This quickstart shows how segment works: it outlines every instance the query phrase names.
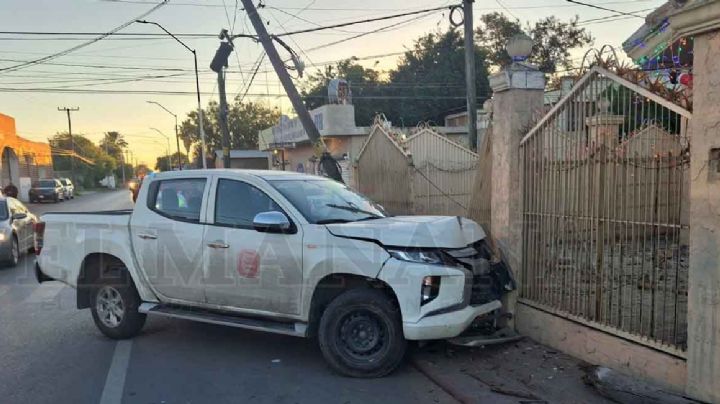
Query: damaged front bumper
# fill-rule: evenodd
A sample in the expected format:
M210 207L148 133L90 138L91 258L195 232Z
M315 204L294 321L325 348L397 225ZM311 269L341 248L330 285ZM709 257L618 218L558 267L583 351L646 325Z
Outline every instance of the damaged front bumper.
M469 306L450 312L428 316L423 318L417 322L413 323L403 322L403 329L405 338L409 340L428 340L443 339L460 335L463 331L467 330L475 320L479 317L485 316L501 308L502 304L499 300L495 300L488 303L476 306Z
M398 298L403 320L404 337L409 340L426 340L454 338L463 335L491 335L498 330L499 319L510 314L503 313L501 300L505 294L515 289L516 283L507 265L501 260L493 260L491 250L482 240L461 249L444 249L440 251L448 257L448 265L434 265L401 261L393 258L387 261L378 277L393 288ZM432 300L420 302L420 293L423 280L429 277L439 279L439 290Z

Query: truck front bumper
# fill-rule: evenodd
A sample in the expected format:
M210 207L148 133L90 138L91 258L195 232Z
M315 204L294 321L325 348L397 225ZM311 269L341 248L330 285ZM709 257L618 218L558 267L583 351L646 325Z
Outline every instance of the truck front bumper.
M416 322L403 322L403 329L405 338L409 340L428 340L452 338L458 336L469 327L476 318L486 315L502 307L500 300L495 300L484 304L473 306L466 306L458 310L445 313L425 316Z

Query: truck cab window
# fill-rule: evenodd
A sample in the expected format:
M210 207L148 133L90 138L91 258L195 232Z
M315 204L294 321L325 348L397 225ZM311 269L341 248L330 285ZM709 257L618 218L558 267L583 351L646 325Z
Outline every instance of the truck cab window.
M206 179L183 179L181 180L163 180L150 191L155 191L154 195L154 203L149 204L151 209L171 218L188 221L195 221L199 222Z
M271 211L278 211L282 212L282 209L270 198L266 194L255 187L244 182L232 180L220 179L217 186L215 213L215 224L224 225L235 227L252 227L254 217L259 213Z

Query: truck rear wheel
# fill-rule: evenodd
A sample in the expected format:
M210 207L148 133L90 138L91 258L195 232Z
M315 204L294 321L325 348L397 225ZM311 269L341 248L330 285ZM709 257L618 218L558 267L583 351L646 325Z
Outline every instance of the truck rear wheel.
M321 317L318 335L320 348L326 360L333 370L345 376L364 378L382 377L396 369L403 360L407 344L404 338L399 310L385 294L378 290L364 289L352 289L335 298L328 306Z
M102 273L91 293L91 309L94 322L101 332L111 339L125 339L137 335L145 323L146 315L138 312L141 301L138 293L126 270L105 268Z

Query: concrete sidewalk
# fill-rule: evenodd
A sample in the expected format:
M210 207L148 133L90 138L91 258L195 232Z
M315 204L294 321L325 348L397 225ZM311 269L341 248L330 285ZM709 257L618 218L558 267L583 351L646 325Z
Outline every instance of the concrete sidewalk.
M453 346L443 341L437 342L416 351L411 359L414 366L459 401L465 403L583 403L598 404L611 402L597 393L593 388L586 385L583 380L588 364L527 339L518 342L481 348L466 348Z

